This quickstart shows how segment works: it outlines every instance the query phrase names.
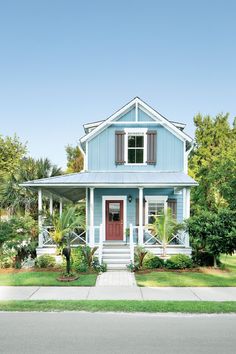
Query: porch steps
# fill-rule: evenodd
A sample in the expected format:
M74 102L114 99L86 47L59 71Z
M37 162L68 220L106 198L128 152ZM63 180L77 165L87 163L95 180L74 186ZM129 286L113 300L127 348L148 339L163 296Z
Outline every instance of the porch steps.
M103 262L107 264L107 269L110 270L127 270L127 266L130 262L130 250L129 246L123 243L113 243L109 242L111 243L104 243L103 246L102 258Z

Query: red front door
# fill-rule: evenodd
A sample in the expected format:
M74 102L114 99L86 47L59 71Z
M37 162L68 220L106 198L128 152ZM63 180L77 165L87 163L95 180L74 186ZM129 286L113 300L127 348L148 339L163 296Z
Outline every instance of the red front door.
M106 240L123 240L123 231L124 233L123 224L123 201L121 200L108 200L110 201L106 201Z

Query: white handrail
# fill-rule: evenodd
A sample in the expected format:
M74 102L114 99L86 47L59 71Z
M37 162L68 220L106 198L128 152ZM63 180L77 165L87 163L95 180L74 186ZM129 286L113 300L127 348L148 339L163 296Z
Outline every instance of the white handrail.
M102 257L103 241L103 226L104 225L100 224L99 241L99 263L101 266L102 262Z
M130 258L132 263L134 263L134 249L133 234L133 226L134 225L130 224Z

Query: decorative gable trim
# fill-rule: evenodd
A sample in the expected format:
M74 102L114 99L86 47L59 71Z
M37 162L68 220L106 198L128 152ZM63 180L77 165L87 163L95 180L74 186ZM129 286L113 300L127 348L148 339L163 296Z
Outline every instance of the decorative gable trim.
M81 143L83 143L90 140L100 132L117 120L120 116L124 114L128 111L133 107L135 107L136 113L136 121L131 123L140 124L141 122L137 121L137 116L138 108L142 109L146 113L150 115L153 119L155 124L157 122L166 128L180 139L183 141L187 141L192 142L192 138L178 128L170 121L152 108L138 97L136 97L127 104L120 109L107 119L100 124L86 135L80 139ZM121 122L123 123L129 123L131 122ZM145 124L148 122L142 122Z

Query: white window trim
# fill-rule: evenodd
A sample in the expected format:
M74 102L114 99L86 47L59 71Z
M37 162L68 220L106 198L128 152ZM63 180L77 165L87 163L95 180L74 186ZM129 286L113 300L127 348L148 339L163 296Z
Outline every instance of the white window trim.
M106 241L106 201L109 200L114 201L118 200L122 200L123 202L123 241L126 241L126 236L127 218L127 196L102 196L102 223L104 232L103 233L103 241Z
M145 207L145 225L148 225L148 214L149 202L153 202L162 203L164 204L164 213L168 212L167 211L167 202L168 196L145 196L145 202L146 200Z
M147 133L148 129L146 128L126 128L124 129L125 133L125 139L124 144L125 154L124 158L125 162L125 166L126 165L132 166L130 165L136 166L140 166L147 165ZM144 154L143 158L144 162L142 163L128 163L128 136L132 134L143 134L144 136Z

